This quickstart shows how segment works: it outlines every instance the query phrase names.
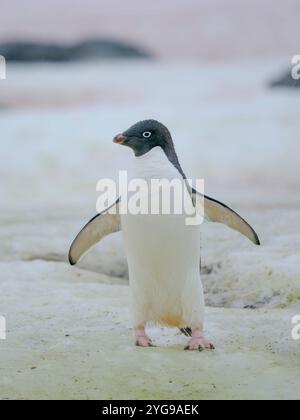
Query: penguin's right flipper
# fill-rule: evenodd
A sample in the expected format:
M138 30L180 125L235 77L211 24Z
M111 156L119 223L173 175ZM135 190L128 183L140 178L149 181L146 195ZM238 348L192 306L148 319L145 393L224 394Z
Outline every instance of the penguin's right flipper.
M91 247L100 241L101 239L110 234L121 230L120 216L118 212L118 204L120 200L119 198L113 205L106 209L102 212L98 214L89 221L78 234L73 241L69 251L69 261L71 265L75 265L79 260L84 253L88 251Z

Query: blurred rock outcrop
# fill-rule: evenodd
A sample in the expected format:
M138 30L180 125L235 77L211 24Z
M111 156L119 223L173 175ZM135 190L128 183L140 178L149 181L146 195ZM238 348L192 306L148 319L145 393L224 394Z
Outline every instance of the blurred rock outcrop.
M300 88L300 79L296 79L292 77L292 75L291 70L287 70L282 76L280 76L276 79L270 82L270 87L276 87L274 88L281 87L296 88Z
M118 41L106 39L90 39L69 45L68 44L33 42L29 41L23 42L24 41L9 42L0 44L0 55L3 55L7 61L14 62L40 62L42 61L63 62L79 60L102 59L126 59L124 58L146 59L153 58L150 53L142 48Z

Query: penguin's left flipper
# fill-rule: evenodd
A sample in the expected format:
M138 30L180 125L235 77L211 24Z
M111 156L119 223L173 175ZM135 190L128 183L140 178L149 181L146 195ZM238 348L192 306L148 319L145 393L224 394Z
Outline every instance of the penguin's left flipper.
M199 202L203 207L203 198L204 200L204 219L211 222L216 222L224 224L233 229L239 232L245 236L255 244L260 246L260 242L258 236L252 227L238 214L233 210L224 204L212 198L205 195L200 194L194 188L192 191L192 197L195 204L199 198Z
M69 252L69 261L71 265L75 265L79 260L84 253L88 251L91 247L100 241L101 239L110 234L121 230L120 216L118 213L118 207L119 199L113 205L106 209L102 212L98 214L89 221L78 234L72 243Z

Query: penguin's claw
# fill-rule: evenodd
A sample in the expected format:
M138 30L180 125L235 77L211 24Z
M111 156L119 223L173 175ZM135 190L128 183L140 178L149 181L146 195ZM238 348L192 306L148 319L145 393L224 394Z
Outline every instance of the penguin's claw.
M146 336L138 336L140 337L136 337L136 343L135 341L136 346L141 347L154 347L154 345L152 343L151 339Z
M181 334L182 332L185 336L190 337L192 336L192 331L190 327L186 327L184 328L180 328Z
M208 340L203 337L194 337L190 339L184 349L185 350L197 350L201 352L206 349L213 350L215 349L214 345L208 341Z

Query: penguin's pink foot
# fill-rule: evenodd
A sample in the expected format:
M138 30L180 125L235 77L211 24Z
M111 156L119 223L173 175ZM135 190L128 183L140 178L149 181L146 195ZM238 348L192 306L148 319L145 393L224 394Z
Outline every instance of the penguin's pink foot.
M146 335L144 327L140 327L135 329L135 342L136 346L145 347L153 347L153 345L151 339Z
M153 347L153 345L151 339L146 336L139 336L141 337L136 337L136 343L135 341L136 346L145 347Z
M202 332L198 329L192 331L192 337L188 342L185 348L183 349L188 350L195 350L202 351L206 349L214 350L215 348L211 342L205 338Z

